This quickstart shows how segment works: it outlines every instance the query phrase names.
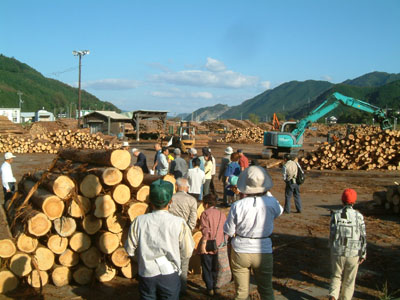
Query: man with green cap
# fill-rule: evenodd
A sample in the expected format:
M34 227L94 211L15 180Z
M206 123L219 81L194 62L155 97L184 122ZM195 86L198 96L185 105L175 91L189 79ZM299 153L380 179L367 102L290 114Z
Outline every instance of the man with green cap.
M130 227L127 240L125 243L125 248L129 256L136 256L138 263L139 284L140 300L161 299L175 300L179 299L180 284L181 261L191 256L194 248L194 242L190 230L185 221L181 218L173 215L168 212L168 208L173 194L173 185L169 182L160 179L153 182L150 187L150 201L153 209L152 213L139 216L133 221Z

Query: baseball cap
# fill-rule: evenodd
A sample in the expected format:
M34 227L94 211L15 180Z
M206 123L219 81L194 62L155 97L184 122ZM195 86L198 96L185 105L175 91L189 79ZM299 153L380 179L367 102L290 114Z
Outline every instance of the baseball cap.
M157 207L163 208L164 207L168 204L172 197L174 187L172 183L161 179L159 179L155 181L150 185L150 193L149 198L151 203Z
M10 158L14 158L17 156L14 156L11 152L7 152L7 154L6 152L4 158L5 156L5 160L12 159Z

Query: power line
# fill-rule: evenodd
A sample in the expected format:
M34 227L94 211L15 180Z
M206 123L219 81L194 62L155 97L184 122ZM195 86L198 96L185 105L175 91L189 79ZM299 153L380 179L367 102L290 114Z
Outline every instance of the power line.
M48 75L57 76L57 77L61 74L74 71L78 69L80 67L78 66L79 67L73 66L75 67L71 67L62 71L58 71L46 74Z

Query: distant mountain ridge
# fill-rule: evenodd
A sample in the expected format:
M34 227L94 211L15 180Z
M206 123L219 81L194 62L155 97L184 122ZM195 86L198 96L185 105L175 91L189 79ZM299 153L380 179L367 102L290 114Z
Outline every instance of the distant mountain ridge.
M58 113L65 112L69 109L77 110L78 94L78 89L70 86L57 80L45 77L40 73L26 64L21 62L14 58L10 58L0 54L0 107L11 108L19 107L19 99L17 93L19 90L23 93L22 97L23 101L21 111L35 111L44 108L49 111ZM119 109L111 103L102 101L86 91L82 90L81 97L81 105L82 109L112 110L119 112Z
M225 112L231 108L227 105L223 104L217 104L217 105L201 108L197 110L192 113L187 115L184 119L188 121L192 120L193 118L193 121L201 121L214 120L220 118L221 115Z

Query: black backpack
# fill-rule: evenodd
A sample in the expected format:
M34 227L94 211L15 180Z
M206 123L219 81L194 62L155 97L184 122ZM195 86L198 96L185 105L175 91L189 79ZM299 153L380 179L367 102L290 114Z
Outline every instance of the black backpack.
M304 172L298 163L297 164L297 170L298 168L297 172L296 183L299 185L303 184L305 180L305 176Z

